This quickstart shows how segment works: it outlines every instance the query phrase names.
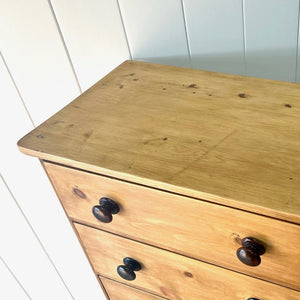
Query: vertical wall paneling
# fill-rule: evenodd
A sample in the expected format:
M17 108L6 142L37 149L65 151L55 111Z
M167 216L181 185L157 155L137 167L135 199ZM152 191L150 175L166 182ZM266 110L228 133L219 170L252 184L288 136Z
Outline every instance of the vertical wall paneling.
M146 1L134 0L119 0L122 15L128 39L131 52L134 59L141 59L147 61L182 66L189 67L189 57L181 0L150 0Z
M1 14L0 23L0 30L1 50L6 61L31 115L36 124L40 123L64 106L79 94L79 90L55 22L47 1L32 0L30 1L0 1L0 10Z
M0 186L1 202L0 217L1 239L1 244L0 255L13 273L18 279L27 292L31 299L43 299L47 300L56 299L72 299L62 282L58 276L31 230L14 201L0 176ZM9 294L0 299L15 299ZM1 281L1 286L4 284ZM8 284L10 279L8 278Z
M0 111L1 143L0 170L2 176L0 180L0 234L1 238L0 257L0 282L5 284L1 285L0 299L28 299L99 300L105 298L50 184L37 159L23 155L17 150L16 141L36 125L48 118L78 95L80 91L78 84L85 90L132 54L133 59L223 72L290 81L300 82L300 63L299 0L231 0L225 1L209 0L150 0L146 1L134 0L73 0L15 1L0 1L0 48L8 68L0 56L0 97L2 106Z
M20 153L16 144L19 139L32 129L32 125L21 102L2 60L0 60L0 98L5 100L5 105L1 107L0 124L2 130L1 139L1 153L0 160L1 172L23 212L26 216L56 268L58 272L56 274L53 265L51 273L47 268L43 268L43 263L35 260L36 253L30 251L31 243L27 244L26 239L19 230L23 225L17 225L21 216L11 217L0 228L15 231L7 232L7 239L11 238L14 243L7 241L7 254L12 255L11 260L15 255L27 265L22 267L22 272L28 272L31 264L40 264L32 267L34 274L24 275L24 279L31 280L34 286L37 279L48 281L47 291L51 287L52 299L69 299L67 295L62 292L60 287L55 287L53 281L55 280L62 284L59 274L63 279L66 285L65 290L69 289L76 300L95 299L101 299L102 294L97 281L89 265L53 190L38 160ZM6 213L6 209L1 207L0 211ZM29 248L24 252L25 243ZM46 299L41 296L33 299ZM74 261L76 261L76 270L74 270ZM6 223L10 221L11 227ZM35 268L40 268L38 273ZM8 198L8 202L13 200ZM44 287L44 282L40 285ZM22 250L22 256L19 255ZM84 288L81 287L84 282Z
M1 257L0 258L0 280L1 284L0 295L0 299L4 299L23 300L30 300L30 298L26 291L23 288L18 281L11 272Z
M82 89L85 90L91 86L123 61L130 58L129 52L118 7L117 0L108 1L106 0L76 0L72 1L62 0L51 0L53 8L59 24Z
M242 4L241 0L230 0L226 1L212 0L183 0L186 19L187 29L190 44L192 64L193 68L236 74L244 74L244 53L243 30Z
M260 77L288 81L295 81L295 75L298 23L299 0L244 0L245 19L246 51L247 75L256 77Z

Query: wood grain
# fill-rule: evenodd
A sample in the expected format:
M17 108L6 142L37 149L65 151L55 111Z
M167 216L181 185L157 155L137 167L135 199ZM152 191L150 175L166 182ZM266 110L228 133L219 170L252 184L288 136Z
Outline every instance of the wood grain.
M166 298L179 300L188 299L245 299L252 297L266 300L271 299L285 299L294 300L299 299L300 293L296 291L250 277L208 264L153 247L122 238L100 230L90 228L79 224L75 224L87 252L97 272L112 279L124 282L134 287L140 288ZM127 256L135 259L142 264L142 269L136 273L136 278L133 282L125 281L119 277L116 271L117 266L122 264L122 259Z
M109 296L109 300L161 300L165 299L140 290L136 289L124 284L109 279L102 276L100 276L100 278L105 287L106 291L107 291Z
M300 279L298 275L300 267L299 253L300 243L300 229L297 225L214 204L201 201L132 184L47 163L44 163L46 170L69 217L82 223L97 227L189 256L206 261L287 286L300 289ZM262 264L254 268L242 264L236 257L236 251L241 245L241 239L248 236L252 236L262 241L268 252L262 256ZM92 213L92 207L99 204L100 197L110 197L120 206L120 212L114 216L111 223L105 224L97 220Z
M62 110L18 142L20 150L25 153L56 162L179 193L267 215L289 221L300 223L300 204L299 200L300 188L300 85L182 68L137 62L127 61Z

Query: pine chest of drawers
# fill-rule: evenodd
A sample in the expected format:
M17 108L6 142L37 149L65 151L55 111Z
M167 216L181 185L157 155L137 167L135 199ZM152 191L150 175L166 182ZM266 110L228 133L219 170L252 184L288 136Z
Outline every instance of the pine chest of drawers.
M97 277L111 300L142 299L177 299L182 300L205 299L300 299L300 85L133 61L126 61L70 104L19 141L18 146L22 152L40 158Z

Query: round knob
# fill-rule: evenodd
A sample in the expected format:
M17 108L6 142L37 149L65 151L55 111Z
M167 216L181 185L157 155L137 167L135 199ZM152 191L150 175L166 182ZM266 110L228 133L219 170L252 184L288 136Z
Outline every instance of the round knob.
M246 299L248 300L259 300L261 299L255 298L251 298L253 297Z
M239 248L236 253L240 261L249 266L257 266L261 263L261 259L260 256L264 254L265 252L265 248L263 244L258 240L252 237L246 237L242 239L242 247Z
M134 271L138 271L142 268L141 267L140 263L133 259L129 257L127 257L123 259L123 261L124 265L121 265L117 267L117 271L120 277L121 277L126 280L131 281L135 279L136 277L136 275Z
M108 223L112 221L113 217L112 218L112 214L117 214L119 211L119 207L116 202L109 198L103 197L99 200L99 204L101 205L97 205L92 208L93 215L100 221L104 223Z

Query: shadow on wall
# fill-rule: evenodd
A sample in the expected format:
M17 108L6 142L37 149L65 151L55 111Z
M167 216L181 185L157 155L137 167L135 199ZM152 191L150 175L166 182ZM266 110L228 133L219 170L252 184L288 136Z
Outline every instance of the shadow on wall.
M296 51L291 49L284 49L282 50L269 50L253 52L248 52L245 57L243 53L221 53L197 55L192 55L191 59L187 56L173 56L157 57L135 58L135 60L175 66L199 69L224 73L242 75L254 77L285 81L292 82L296 82ZM298 78L300 77L298 73Z

